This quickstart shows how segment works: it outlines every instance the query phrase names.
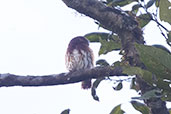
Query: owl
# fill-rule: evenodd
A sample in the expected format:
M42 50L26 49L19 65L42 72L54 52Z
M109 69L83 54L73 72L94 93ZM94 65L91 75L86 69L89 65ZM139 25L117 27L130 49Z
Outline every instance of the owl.
M85 37L79 36L74 38L73 38L70 42L67 49L65 59L66 64L66 68L71 72L72 72L84 69L89 69L93 68L94 64L93 66L94 56L92 51L89 47L89 42ZM86 80L82 82L82 87L83 89L87 89L91 88L91 79L87 80Z

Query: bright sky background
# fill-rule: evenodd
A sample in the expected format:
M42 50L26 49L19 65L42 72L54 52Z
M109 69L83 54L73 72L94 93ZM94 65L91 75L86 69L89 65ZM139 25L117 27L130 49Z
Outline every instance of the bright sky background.
M87 34L91 32L106 31L102 29L98 30L98 26L94 22L94 20L84 16L69 8L60 0L0 0L0 73L11 73L19 75L36 75L59 74L57 73L67 72L65 65L65 54L68 43L73 37ZM124 85L124 89L118 92L112 90L112 82L106 81L101 83L97 91L97 93L100 98L100 102L94 101L91 96L90 90L82 90L79 83L59 86L39 87L0 87L0 113L3 114L58 114L65 109L70 108L71 110L71 114L108 114L117 104L124 103L123 107L127 112L127 114L139 114L137 111L133 112L132 109L128 109L127 106L130 108L129 102L133 96L137 95L135 91L131 90L128 90L130 84L126 83ZM151 23L144 29L144 34L147 44L158 43L165 44L165 40L160 34L159 30L150 26L155 24ZM102 56L98 57L98 50L100 46L99 44L91 44L91 48L94 50L96 60L103 58L107 58L110 63L114 62L120 58L117 54L118 52L114 53L110 53L106 56Z

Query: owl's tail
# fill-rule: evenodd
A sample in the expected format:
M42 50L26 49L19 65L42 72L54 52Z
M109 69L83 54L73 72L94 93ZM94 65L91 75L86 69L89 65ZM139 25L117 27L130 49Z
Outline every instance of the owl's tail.
M91 88L91 79L87 80L82 82L82 89L87 89Z

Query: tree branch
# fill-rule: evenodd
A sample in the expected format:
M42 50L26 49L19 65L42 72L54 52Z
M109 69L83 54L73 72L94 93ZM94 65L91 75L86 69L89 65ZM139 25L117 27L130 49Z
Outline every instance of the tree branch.
M112 7L109 7L105 5L101 2L97 0L62 0L67 6L78 11L78 12L90 17L96 20L102 24L104 28L105 28L114 32L115 33L120 34L124 34L121 32L126 31L128 31L133 34L136 35L136 41L140 43L144 43L143 36L142 38L142 33L140 29L136 20L131 16L127 14L126 13Z
M0 74L0 87L7 86L5 87L14 86L41 86L58 85L74 83L89 79L102 77L109 76L126 76L126 75L122 73L122 68L120 67L114 67L116 68L108 67L94 67L96 68L82 70L74 72L55 74L51 75L39 76L22 76L11 74Z

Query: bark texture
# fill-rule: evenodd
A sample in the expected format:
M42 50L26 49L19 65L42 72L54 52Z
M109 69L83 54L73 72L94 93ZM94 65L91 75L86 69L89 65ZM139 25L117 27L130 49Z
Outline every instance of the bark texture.
M22 76L11 74L0 74L0 87L21 86L45 86L56 85L60 85L74 83L79 82L90 79L95 78L103 77L108 76L122 76L126 75L122 73L122 68L120 67L113 68L109 67L96 67L92 69L89 69L81 70L74 72L65 73L49 75L41 76Z

